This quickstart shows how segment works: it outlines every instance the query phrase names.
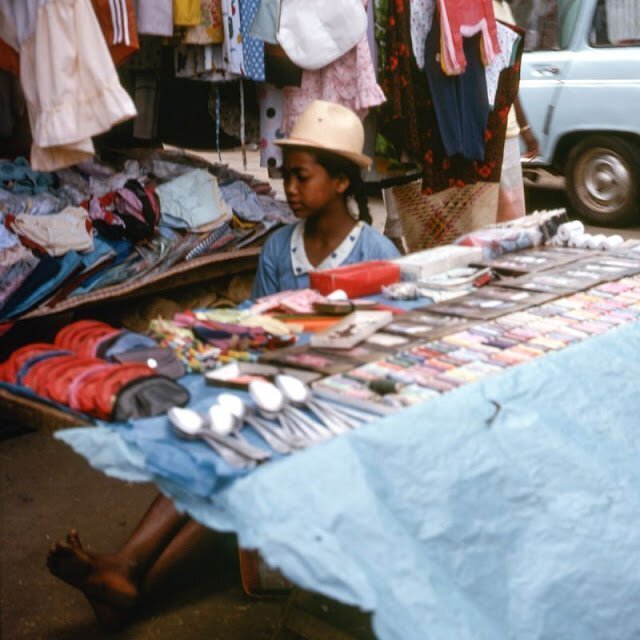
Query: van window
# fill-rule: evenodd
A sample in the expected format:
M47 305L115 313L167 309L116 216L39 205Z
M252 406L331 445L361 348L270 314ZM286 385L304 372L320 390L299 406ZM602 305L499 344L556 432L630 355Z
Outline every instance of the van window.
M569 48L580 9L581 0L512 0L511 4L517 24L526 30L525 42L524 46L525 51L556 50Z
M590 45L595 46L640 46L640 2L623 2L619 0L599 0L596 9L590 35Z

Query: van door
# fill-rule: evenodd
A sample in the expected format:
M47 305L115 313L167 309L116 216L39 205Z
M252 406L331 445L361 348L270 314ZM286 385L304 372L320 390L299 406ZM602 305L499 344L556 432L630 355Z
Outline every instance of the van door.
M520 89L520 100L534 133L538 139L540 147L540 156L535 163L551 165L553 151L550 134L553 124L556 107L564 81L569 75L573 57L572 45L575 37L574 29L580 24L578 18L580 5L589 3L594 0L528 0L516 4L514 13L518 24L526 29L525 52L522 59Z
M573 46L574 50L570 73L565 77L562 92L556 104L555 116L550 133L552 139L573 131L640 133L640 19L640 2L621 2L617 0L598 0L590 11L584 11L586 22Z

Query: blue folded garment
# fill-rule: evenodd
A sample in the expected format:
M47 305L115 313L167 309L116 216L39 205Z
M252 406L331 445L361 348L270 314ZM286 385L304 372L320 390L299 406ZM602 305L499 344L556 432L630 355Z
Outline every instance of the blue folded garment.
M17 291L13 293L2 310L0 319L11 319L16 317L36 306L50 296L72 275L82 268L82 260L78 252L72 251L59 258L53 258L45 254L38 265Z

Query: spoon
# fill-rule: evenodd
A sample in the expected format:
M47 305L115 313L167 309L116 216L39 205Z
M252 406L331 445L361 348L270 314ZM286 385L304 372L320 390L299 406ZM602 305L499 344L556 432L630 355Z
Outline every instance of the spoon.
M331 432L336 435L343 433L350 428L354 428L360 425L360 421L349 415L340 413L338 409L332 404L320 402L313 397L311 389L304 383L298 379L292 376L284 374L276 375L276 384L291 404L301 407L305 407L312 411Z
M208 409L205 427L224 440L224 444L238 453L256 461L261 462L271 457L271 453L252 445L242 436L236 431L241 426L229 409L219 404L214 404Z
M305 445L315 443L325 438L324 434L320 434L306 423L298 419L285 404L284 395L276 386L269 382L259 380L250 382L249 387L250 395L262 416L269 420L277 420L284 429L295 438L302 438Z
M294 377L284 374L280 374L277 378L287 378L287 382L281 381L281 384L285 384L301 397L305 394L308 402L324 411L329 411L340 416L347 417L355 419L359 423L368 422L378 417L369 412L339 403L321 399L316 396L309 385Z
M192 410L179 407L172 407L167 413L170 423L175 433L180 437L191 440L201 439L214 449L223 460L232 466L244 468L250 468L255 466L255 461L240 454L229 448L227 444L220 441L219 437L210 430L206 428L202 417L196 412Z
M250 425L267 444L275 451L282 454L287 454L295 450L292 442L288 441L281 428L282 434L278 432L267 424L259 420L257 417L250 414L249 409L245 403L240 397L230 393L222 393L218 398L218 403L227 409L236 420L240 426L245 422Z

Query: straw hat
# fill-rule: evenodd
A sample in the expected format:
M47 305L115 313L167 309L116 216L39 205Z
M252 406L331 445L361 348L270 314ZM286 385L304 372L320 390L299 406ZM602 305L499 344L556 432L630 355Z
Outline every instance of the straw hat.
M319 100L312 101L299 117L293 127L289 138L276 140L275 144L285 147L307 147L325 150L346 158L363 168L370 167L372 159L362 153L364 142L364 129L360 120L354 112L341 105Z

